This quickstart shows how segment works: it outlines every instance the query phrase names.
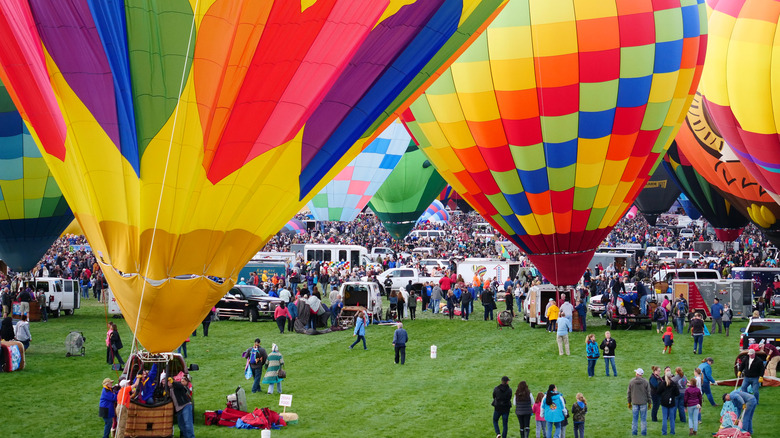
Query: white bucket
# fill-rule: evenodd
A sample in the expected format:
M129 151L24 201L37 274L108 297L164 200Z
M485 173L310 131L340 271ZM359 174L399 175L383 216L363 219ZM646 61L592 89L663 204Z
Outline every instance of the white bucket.
M271 436L271 430L261 430L261 438L270 438Z
M437 347L436 345L432 345L430 354L432 359L438 358L437 357Z

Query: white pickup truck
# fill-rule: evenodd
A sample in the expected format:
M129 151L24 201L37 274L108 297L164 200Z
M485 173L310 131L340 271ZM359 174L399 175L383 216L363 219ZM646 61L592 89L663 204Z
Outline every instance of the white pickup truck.
M411 281L416 290L421 290L423 283L431 281L430 282L438 283L441 277L430 277L421 275L418 269L407 267L389 269L377 275L377 278L380 284L384 285L387 278L389 278L392 282L392 289L397 290L404 288ZM389 293L389 291L384 292Z

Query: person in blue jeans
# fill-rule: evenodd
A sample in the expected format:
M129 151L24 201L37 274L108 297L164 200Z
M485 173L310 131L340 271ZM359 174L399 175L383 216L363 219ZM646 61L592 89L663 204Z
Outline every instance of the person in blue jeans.
M261 347L261 340L257 337L254 342L254 346L245 351L242 356L248 359L248 363L254 379L252 390L252 393L263 392L260 383L263 376L263 368L266 363L268 355L265 349Z
M189 385L189 380L186 374L181 378L181 382L177 382L171 377L168 378L168 383L171 389L172 400L174 403L178 426L180 430L180 436L183 438L195 438L194 429L193 406Z
M755 397L748 393L739 390L735 390L730 393L724 394L722 399L724 403L727 401L731 401L740 413L742 417L742 430L753 434L752 423L752 419L757 403L758 403ZM744 415L742 415L742 409L745 409Z
M690 328L692 336L693 336L694 344L693 350L694 354L702 354L702 350L704 334L704 323L702 318L699 313L695 313L691 319L690 324Z
M643 377L644 371L641 367L635 370L635 378L630 381L628 386L627 397L628 405L632 412L632 435L637 435L638 429L638 423L641 417L641 433L644 437L647 433L647 416L648 404L651 400L651 389L648 381Z
M501 384L495 387L493 391L493 400L492 405L494 408L493 420L494 430L498 438L507 438L508 420L509 415L512 405L512 390L508 385L510 378L504 375L501 379ZM503 433L499 428L499 419L502 420Z
M589 334L586 341L586 352L588 363L587 368L589 377L594 377L595 373L595 366L597 361L600 356L598 343L596 341L595 334Z
M355 323L355 327L353 335L357 337L354 343L350 345L349 349L351 349L362 340L365 351L367 349L365 337L366 321L366 317L363 313L359 313L356 318Z
M601 342L600 347L603 352L603 356L605 361L606 376L609 377L609 367L611 363L611 365L614 376L617 377L617 373L615 363L615 359L616 341L611 337L611 333L607 330L605 333L605 339Z
M713 357L707 357L697 368L701 369L702 375L702 393L707 396L707 398L712 406L716 406L711 390L710 385L716 383L712 375L712 369L711 367L714 362Z
M765 369L763 360L756 357L755 350L751 349L748 349L748 355L741 360L739 368L740 373L744 377L744 381L741 387L741 391L746 392L750 391L756 399L756 404L759 404L759 392L760 384L759 380L764 374Z

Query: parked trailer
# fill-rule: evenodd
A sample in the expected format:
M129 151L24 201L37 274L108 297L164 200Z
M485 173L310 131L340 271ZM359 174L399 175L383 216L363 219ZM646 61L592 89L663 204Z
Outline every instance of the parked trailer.
M707 317L711 317L710 309L716 296L722 304L729 304L734 317L746 317L750 316L752 305L752 280L681 280L677 279L672 281L675 299L681 295L688 300L690 312L700 311Z

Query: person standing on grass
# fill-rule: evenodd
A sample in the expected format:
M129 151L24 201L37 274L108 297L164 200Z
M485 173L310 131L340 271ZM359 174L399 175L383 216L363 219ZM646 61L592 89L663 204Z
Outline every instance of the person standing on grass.
M170 392L173 403L181 438L195 438L194 430L193 405L191 391L189 387L189 379L186 374L182 376L180 383L176 381L171 377L168 378L168 384L170 388Z
M252 393L262 392L261 381L263 375L262 371L268 357L266 350L261 347L261 342L260 338L256 338L253 347L251 347L242 354L243 357L248 359L248 361L254 380L253 382Z
M658 421L657 415L660 408L660 394L659 385L661 381L660 371L660 367L653 365L655 366L651 366L651 375L648 382L651 388L651 402L652 406L651 413L651 421L656 422Z
M494 320L494 315L493 311L496 306L494 300L493 293L488 286L481 294L481 301L483 305L484 309L484 320L487 321L489 316L490 321Z
M494 407L493 422L494 430L496 433L496 438L507 438L508 418L512 403L512 391L508 384L510 378L504 375L501 379L501 384L495 387L493 391L493 399L492 406ZM503 433L499 430L499 425L498 423L499 417L502 421Z
M417 299L417 292L412 288L409 292L409 298L407 302L407 308L409 312L409 316L411 320L416 319Z
M557 326L556 324L558 317L559 313L559 309L555 302L554 298L550 298L545 314L548 320L547 323L547 331L550 332L557 330Z
M594 377L595 373L595 366L597 361L600 356L598 342L597 344L595 334L590 333L588 336L586 342L586 352L588 363L587 367L588 377Z
M542 405L546 422L546 434L547 438L561 438L565 416L564 412L565 408L565 401L563 397L558 391L556 385L552 384L549 387ZM555 431L553 435L553 427Z
M287 322L290 318L290 314L286 306L285 302L281 302L274 311L274 319L280 332L280 334L284 334L285 328ZM332 313L332 318L334 318L334 323L336 319L337 321L337 316L334 317L335 314ZM333 310L336 310L336 304L333 305Z
M115 405L117 400L117 396L113 388L114 384L113 380L109 378L104 378L102 385L102 390L99 402L99 417L104 420L104 427L103 438L109 438L115 416Z
M42 290L37 294L36 299L38 303L41 314L41 322L48 322L48 310L46 294Z
M394 347L395 353L394 363L397 364L399 363L399 355L400 357L400 364L404 366L406 353L405 355L406 344L408 341L408 333L403 327L403 323L398 323L397 328L394 333L392 343Z
M574 438L584 438L585 415L587 414L587 401L582 393L576 393L576 401L572 407L572 413L574 432Z
M559 355L563 355L565 350L566 355L570 355L569 342L569 334L572 330L571 322L565 313L562 312L559 321L557 331L557 342L559 351Z
M117 395L116 415L117 421L115 434L115 438L124 438L124 432L126 429L127 418L130 398L133 388L127 379L122 379L119 384L120 388Z
M526 381L521 381L518 385L514 395L515 412L519 422L521 438L531 438L530 433L530 420L531 416L534 412L533 408L534 402L533 394L531 394Z
M725 332L725 336L728 337L729 335L729 328L731 324L733 317L733 312L730 308L729 304L725 302L724 307L723 315L722 319Z
M678 386L672 382L672 374L671 370L668 366L664 371L664 375L659 383L658 390L659 397L662 410L662 435L666 435L668 422L670 432L673 436L675 433L676 401L677 397L680 393Z
M717 406L714 400L711 390L710 385L716 383L712 375L712 364L714 363L714 359L711 357L707 357L697 368L701 370L701 390L704 395L706 395L709 401L712 406Z
M125 362L122 358L119 352L123 347L123 345L116 323L110 323L111 327L110 339L109 337L112 359L111 363L113 364L113 358L116 358L119 363L121 367L124 367Z
M684 394L684 405L687 411L689 430L689 435L696 435L698 430L698 420L702 402L702 395L701 390L697 388L695 380L690 380Z
M643 376L644 372L641 367L635 370L635 378L631 380L628 386L627 396L628 400L628 405L632 412L632 435L637 435L638 421L641 417L641 435L645 436L647 433L647 411L648 405L651 401L651 395L650 386Z
M432 313L437 314L440 310L440 302L442 298L442 289L438 284L434 284L431 295L430 307L432 307Z
M741 387L741 391L747 392L750 390L755 398L758 405L759 401L759 391L760 385L759 378L763 377L764 373L764 363L762 359L756 357L755 350L749 348L747 356L742 358L739 367L740 374L745 378Z
M676 367L674 376L672 378L673 383L677 385L680 393L677 398L676 405L679 415L679 419L682 423L686 422L686 417L684 401L684 394L687 388L687 380L681 367Z
M364 313L360 312L357 316L355 320L355 326L354 331L352 335L357 337L353 344L350 345L349 349L351 350L357 344L362 340L365 351L367 349L365 337L366 323L366 317Z
M536 428L536 438L546 438L546 420L544 417L544 412L541 403L544 398L544 392L538 392L534 404L532 408L535 418Z
M703 341L704 335L704 323L700 314L697 311L693 316L690 322L690 326L691 334L694 341L693 354L702 354Z
M724 307L720 304L720 300L716 297L713 304L710 309L711 315L713 321L711 331L714 335L716 326L717 324L719 334L722 333L723 325L723 321Z
M447 296L446 300L447 302L448 316L451 321L454 317L454 311L458 301L457 298L454 293L452 289L447 292Z
M587 309L585 304L582 299L578 299L577 304L574 308L578 314L581 330L581 331L585 333L587 325L586 326Z
M282 382L284 378L279 376L279 372L284 364L284 360L283 357L279 351L277 344L273 343L272 346L272 352L268 355L266 372L263 378L262 383L268 384L268 394L273 394L274 390L274 386L275 384L280 395L282 392Z
M462 320L468 321L472 299L473 299L470 289L472 289L471 287L464 289L461 298L461 314Z
M664 350L663 348L662 354L671 354L674 341L674 337L673 330L671 326L667 326L664 335L663 334L662 339L664 346Z
M616 369L615 362L615 358L616 342L611 336L610 331L605 331L605 339L600 343L600 348L603 352L603 356L605 361L606 376L609 377L609 368L611 363L613 373L616 378L618 375Z

